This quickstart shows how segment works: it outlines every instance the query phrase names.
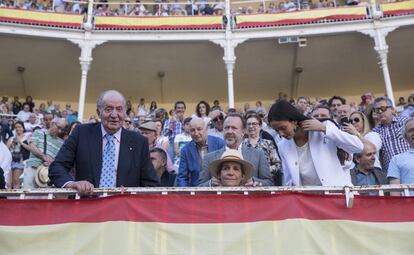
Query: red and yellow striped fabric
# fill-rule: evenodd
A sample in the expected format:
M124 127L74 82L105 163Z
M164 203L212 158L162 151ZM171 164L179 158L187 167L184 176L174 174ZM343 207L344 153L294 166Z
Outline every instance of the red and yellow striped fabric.
M75 28L81 28L83 20L83 16L81 15L48 12L23 10L16 9L0 8L0 22L7 22L23 24L28 24L49 26L53 26Z
M401 2L381 4L382 12L383 10L384 15L398 15L405 14L414 13L414 1L404 1L402 2Z
M383 254L412 254L414 250L412 239L414 232L414 198L394 197L356 197L353 209L346 209L344 196L336 195L318 195L295 193L286 193L271 195L260 194L254 195L228 194L218 195L125 195L94 199L72 200L0 200L0 254L197 254Z
M95 27L98 29L145 29L149 30L154 29L166 29L164 30L173 29L218 29L222 28L222 16L187 16L185 17L181 16L159 17L149 16L145 17L137 16L126 17L106 16L96 16L95 19Z
M237 24L239 28L262 26L287 25L307 23L314 22L322 20L331 20L354 19L362 19L367 17L366 7L349 7L345 8L337 8L321 9L305 11L291 12L273 14L243 15L237 16Z

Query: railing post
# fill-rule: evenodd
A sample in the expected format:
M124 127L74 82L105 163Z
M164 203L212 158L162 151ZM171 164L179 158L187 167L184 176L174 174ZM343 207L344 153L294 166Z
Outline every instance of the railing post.
M381 19L379 18L383 17L383 14L379 7L379 6L376 2L376 0L371 0L370 3L371 14L373 19L376 20Z
M84 26L85 30L89 31L92 30L93 26L92 22L93 20L93 14L94 4L93 0L88 0L88 6L86 22L85 21Z

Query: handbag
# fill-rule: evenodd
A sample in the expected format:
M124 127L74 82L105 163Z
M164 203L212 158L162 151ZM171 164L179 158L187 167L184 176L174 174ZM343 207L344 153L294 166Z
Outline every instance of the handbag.
M38 186L42 188L45 188L49 186L50 181L48 175L48 167L46 167L43 163L39 165L36 170L35 181ZM44 148L43 152L45 156L46 155L47 147L46 133L44 131Z

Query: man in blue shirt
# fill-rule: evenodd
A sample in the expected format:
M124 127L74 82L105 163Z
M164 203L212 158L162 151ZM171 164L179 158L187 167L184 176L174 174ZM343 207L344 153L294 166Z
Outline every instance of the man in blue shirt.
M404 137L407 141L410 146L410 148L407 152L399 154L393 157L390 162L388 170L388 177L391 184L414 184L414 118L412 117L407 120L403 126L402 133ZM391 192L391 195L398 196L401 194L398 192ZM414 191L411 191L409 195L414 196Z

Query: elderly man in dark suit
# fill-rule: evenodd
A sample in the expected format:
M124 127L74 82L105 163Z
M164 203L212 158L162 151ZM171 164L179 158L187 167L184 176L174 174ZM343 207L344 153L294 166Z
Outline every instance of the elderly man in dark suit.
M212 161L220 159L226 149L230 149L239 150L243 157L243 159L251 163L254 167L252 176L244 186L270 186L274 185L269 168L269 164L263 151L249 147L243 145L242 141L245 133L246 124L244 119L240 114L234 113L230 113L226 118L224 122L224 139L226 144L225 148L212 152L206 155L202 163L202 168L199 179L199 186L220 186L220 181L216 178L211 176L209 169L209 165Z
M53 184L57 187L73 188L82 194L90 194L94 187L107 188L116 187L159 186L159 180L151 163L147 139L135 132L122 128L122 124L126 114L126 106L125 99L120 92L114 90L110 90L102 93L97 102L97 112L101 119L102 123L97 123L78 125L63 145L49 169L49 176ZM68 172L75 166L75 181Z

